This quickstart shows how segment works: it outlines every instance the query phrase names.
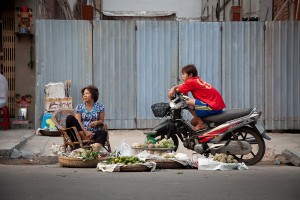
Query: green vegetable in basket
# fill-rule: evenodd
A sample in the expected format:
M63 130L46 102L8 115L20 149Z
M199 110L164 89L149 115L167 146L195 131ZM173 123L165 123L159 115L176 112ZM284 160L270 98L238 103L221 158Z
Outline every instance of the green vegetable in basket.
M106 163L109 164L118 164L116 163L128 165L132 164L143 163L143 161L139 160L139 158L135 156L121 156L119 157L111 157L106 160Z
M163 138L165 139L160 140L158 143L159 148L175 148L175 146L173 141L170 137L170 139Z

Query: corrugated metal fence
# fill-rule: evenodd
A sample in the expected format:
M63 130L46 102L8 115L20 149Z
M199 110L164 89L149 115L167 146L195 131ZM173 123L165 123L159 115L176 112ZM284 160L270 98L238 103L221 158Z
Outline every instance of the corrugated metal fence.
M57 82L72 79L73 105L81 103L80 88L92 83L100 88L100 100L106 105L106 121L111 129L130 129L151 128L158 124L161 120L154 118L150 107L154 102L167 102L167 89L178 83L181 67L187 64L193 63L198 67L199 73L202 78L216 87L222 94L227 105L226 109L257 106L264 113L261 119L267 129L300 129L299 88L300 63L299 58L300 49L299 32L299 22L254 22L206 23L191 21L118 21L80 21L38 20L36 24L37 89L36 96L36 126L39 127L43 112L44 92L44 85L50 82Z

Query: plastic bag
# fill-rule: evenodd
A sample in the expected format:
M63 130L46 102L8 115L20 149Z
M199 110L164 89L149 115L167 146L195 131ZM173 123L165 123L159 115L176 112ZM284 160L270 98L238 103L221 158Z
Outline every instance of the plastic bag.
M122 156L133 156L133 150L130 145L129 145L125 139L123 139L120 144L117 148L116 151L117 155Z
M198 170L235 170L233 169L242 170L246 170L249 168L244 164L246 163L225 163L214 161L212 160L214 159L204 158L198 158Z

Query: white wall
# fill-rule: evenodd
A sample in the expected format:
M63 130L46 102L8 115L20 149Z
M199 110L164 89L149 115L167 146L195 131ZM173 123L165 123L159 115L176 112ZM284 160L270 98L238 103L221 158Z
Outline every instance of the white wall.
M202 5L204 1L202 0L102 0L103 7L103 11L175 11L178 18L199 18L201 15Z

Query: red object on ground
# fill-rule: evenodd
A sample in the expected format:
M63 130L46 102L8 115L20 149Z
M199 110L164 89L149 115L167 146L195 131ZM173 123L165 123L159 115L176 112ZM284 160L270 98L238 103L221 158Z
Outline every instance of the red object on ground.
M10 129L10 119L9 110L7 106L0 108L0 117L1 115L3 119L2 120L1 122L0 120L0 126L2 126L4 130Z

